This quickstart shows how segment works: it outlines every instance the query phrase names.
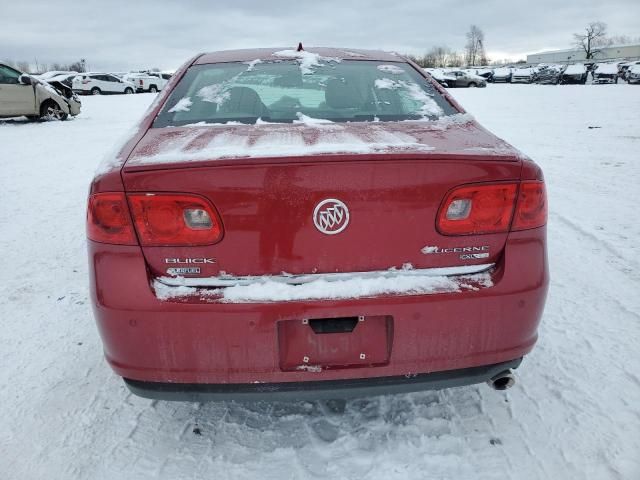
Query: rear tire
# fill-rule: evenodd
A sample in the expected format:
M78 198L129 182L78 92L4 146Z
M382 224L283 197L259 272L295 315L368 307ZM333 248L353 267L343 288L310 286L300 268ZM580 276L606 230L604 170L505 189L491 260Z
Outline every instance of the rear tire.
M134 93L132 88L128 87L127 87L124 92L126 94L132 94Z
M101 92L100 88L96 87L93 87L91 90L91 95L101 95L102 92Z
M158 91L157 87L155 85L151 85L149 88L149 92L152 93L157 93Z
M68 118L68 114L62 110L58 103L53 100L49 99L42 103L40 110L40 115L39 119L42 121L47 121L54 120L63 121Z

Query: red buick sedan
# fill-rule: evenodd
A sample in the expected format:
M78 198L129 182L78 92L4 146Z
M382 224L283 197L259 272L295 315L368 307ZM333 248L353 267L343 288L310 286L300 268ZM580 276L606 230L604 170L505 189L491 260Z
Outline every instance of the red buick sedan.
M388 52L316 48L306 49L236 50L199 55L185 64L172 78L120 152L102 164L91 186L86 219L94 312L108 362L134 393L145 397L175 400L336 398L449 387L488 381L497 390L513 385L513 371L535 344L548 286L546 243L547 204L542 172L534 162L478 124L441 87L410 60Z

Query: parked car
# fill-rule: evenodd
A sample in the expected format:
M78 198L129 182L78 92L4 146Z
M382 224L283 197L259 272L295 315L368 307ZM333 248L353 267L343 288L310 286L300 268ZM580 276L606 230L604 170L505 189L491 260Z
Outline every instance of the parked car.
M618 68L617 64L609 63L601 63L596 65L593 71L593 84L609 84L618 83Z
M512 69L508 67L502 67L494 69L492 78L492 82L497 83L510 83L512 76Z
M101 167L91 186L87 214L91 299L108 363L136 395L173 400L341 397L448 387L487 381L496 389L506 389L515 381L511 371L534 346L548 286L545 188L541 169L531 160L480 125L415 64L395 54L363 50L318 48L307 50L239 50L201 54L185 64L145 116L128 142Z
M159 90L162 90L166 85L170 79L171 79L172 75L171 73L151 71L147 73L151 76L156 77L160 79L159 88Z
M479 68L474 72L478 75L482 77L487 81L490 82L492 81L493 73L493 69L489 68Z
M630 61L628 62L623 62L619 64L618 65L618 72L619 78L621 78L625 80L628 80L629 69L635 65L640 65L640 61Z
M65 75L78 74L78 72L72 71L49 71L40 74L34 75L31 76L42 80L47 80L61 75Z
M563 72L560 79L560 84L585 84L587 79L587 67L581 63L576 64L572 64L567 66Z
M136 92L136 86L132 83L111 74L101 73L85 73L75 76L72 82L74 92L82 94L100 95L101 94L131 94Z
M430 74L432 78L436 80L439 84L445 87L449 87L450 84L455 84L456 78L443 70L438 68L428 68L424 70Z
M636 64L629 67L627 71L626 78L628 83L633 84L639 84L640 82L640 64Z
M459 70L455 70L447 73L449 77L453 77L453 81L447 81L448 87L486 87L486 80L482 77L473 73L468 72Z
M75 73L66 73L58 75L48 78L47 82L59 82L65 85L69 88L73 89L73 79L79 74Z
M126 80L134 84L137 92L148 92L155 93L162 90L167 83L171 76L168 74L163 74L159 72L133 72L122 77Z
M557 85L560 81L561 76L562 72L560 69L552 67L545 67L536 72L533 77L532 82L538 84L544 84Z
M513 71L511 78L511 83L532 83L535 72L533 68L518 68Z
M25 116L30 119L47 119L66 120L69 115L74 116L80 113L81 103L70 90L57 82L48 83L21 72L7 65L0 64L0 117L5 118L10 117Z

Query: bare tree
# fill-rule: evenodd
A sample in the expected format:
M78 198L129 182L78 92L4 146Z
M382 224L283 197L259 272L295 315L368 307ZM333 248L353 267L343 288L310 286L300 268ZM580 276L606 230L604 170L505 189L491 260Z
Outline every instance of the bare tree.
M465 58L467 65L472 66L482 64L486 64L487 60L484 45L484 33L477 25L471 25L469 30L466 35L467 41L465 48Z
M615 36L610 36L605 39L603 43L607 46L618 45L624 45L640 43L640 37L634 37L627 35L613 35Z
M588 24L585 28L584 33L574 33L574 45L578 48L584 51L587 60L595 58L595 56L601 52L601 47L606 44L607 25L603 22L597 21Z
M446 67L460 67L465 63L465 59L464 55L458 52L453 52L448 56L447 63Z
M452 52L450 48L446 46L436 46L429 51L425 57L430 58L433 63L433 66L438 68L445 67Z
M28 62L22 61L20 61L15 64L17 69L23 72L30 72L30 66Z

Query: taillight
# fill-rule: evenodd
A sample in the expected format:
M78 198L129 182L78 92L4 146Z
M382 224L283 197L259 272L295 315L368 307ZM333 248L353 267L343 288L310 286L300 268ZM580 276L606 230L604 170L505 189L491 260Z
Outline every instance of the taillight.
M142 86L143 86L143 81L141 78L139 81L139 85Z
M219 242L223 235L223 227L215 208L204 198L192 195L180 194L149 194L131 194L127 195L138 237L143 246L186 246L209 245Z
M89 196L87 215L87 235L89 239L97 242L114 244L129 245L136 245L137 242L131 221L125 196L123 193L100 193Z
M457 188L450 192L440 208L437 218L437 230L444 235L465 235L497 233L535 228L545 225L547 218L547 207L545 187L543 181L524 181L520 183L514 183L469 185Z
M522 230L540 227L546 224L547 218L547 203L545 185L542 181L523 181L520 186L516 210L513 221L512 230Z
M459 187L448 194L438 213L437 227L440 233L447 235L465 235L508 232L513 213L517 190L517 184L510 183L508 184L474 185Z

